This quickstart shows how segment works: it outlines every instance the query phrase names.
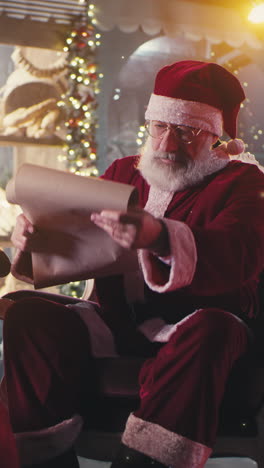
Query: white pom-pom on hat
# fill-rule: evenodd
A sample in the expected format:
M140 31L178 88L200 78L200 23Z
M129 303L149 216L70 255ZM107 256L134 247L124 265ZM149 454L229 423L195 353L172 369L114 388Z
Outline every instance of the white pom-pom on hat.
M243 153L245 150L245 145L243 141L243 140L235 138L236 139L231 140L227 142L226 150L228 154L233 155L237 155Z

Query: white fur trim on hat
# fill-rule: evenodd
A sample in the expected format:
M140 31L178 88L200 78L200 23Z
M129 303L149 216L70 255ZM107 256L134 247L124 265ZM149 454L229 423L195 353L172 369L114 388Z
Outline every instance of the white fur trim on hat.
M207 104L194 101L190 101L158 95L152 93L145 115L146 120L155 120L173 123L175 124L188 126L201 129L212 133L218 136L223 135L223 119L222 112L218 109Z
M243 153L245 150L245 145L243 141L244 140L239 139L235 138L237 139L229 140L227 143L227 150L228 154L233 155L237 155Z

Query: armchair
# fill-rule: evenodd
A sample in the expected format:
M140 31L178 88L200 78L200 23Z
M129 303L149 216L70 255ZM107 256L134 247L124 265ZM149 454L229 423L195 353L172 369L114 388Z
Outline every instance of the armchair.
M99 386L98 395L93 405L93 413L89 410L89 419L78 439L76 445L78 455L89 459L110 461L115 456L128 415L138 406L138 374L144 358L123 357L98 359L96 363ZM248 457L258 462L258 468L264 468L264 425L262 421L263 415L261 410L264 392L264 365L255 362L253 356L247 356L238 360L232 371L221 408L219 420L218 435L212 457L234 456L241 457ZM81 299L39 291L23 290L10 293L3 297L15 300L21 299L30 295L42 297L66 304L77 302ZM88 287L89 295L92 291Z

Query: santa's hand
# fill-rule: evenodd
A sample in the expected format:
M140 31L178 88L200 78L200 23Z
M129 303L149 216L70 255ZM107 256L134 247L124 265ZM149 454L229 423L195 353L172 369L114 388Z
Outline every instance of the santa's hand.
M143 210L137 210L125 212L105 210L100 213L93 213L91 216L91 220L98 226L104 230L118 243L123 247L130 249L147 249L152 250L161 255L165 253L167 254L169 249L167 231L163 223L158 219Z
M21 250L22 251L30 251L31 249L32 240L36 231L35 227L32 224L25 216L24 214L20 214L17 218L16 220L16 224L13 232L11 236L11 240L14 245L16 248Z

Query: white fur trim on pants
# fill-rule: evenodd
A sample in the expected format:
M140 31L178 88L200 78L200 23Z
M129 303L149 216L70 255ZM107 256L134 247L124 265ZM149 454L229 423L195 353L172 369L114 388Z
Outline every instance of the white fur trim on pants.
M138 418L131 414L128 419L125 430L122 438L122 442L129 447L134 449L164 464L173 468L203 468L213 449L204 445L172 432L156 424Z
M32 431L14 434L19 454L20 461L22 465L29 465L46 461L60 455L72 447L81 431L83 423L81 416L76 414L72 418L65 420L58 424L41 430Z

